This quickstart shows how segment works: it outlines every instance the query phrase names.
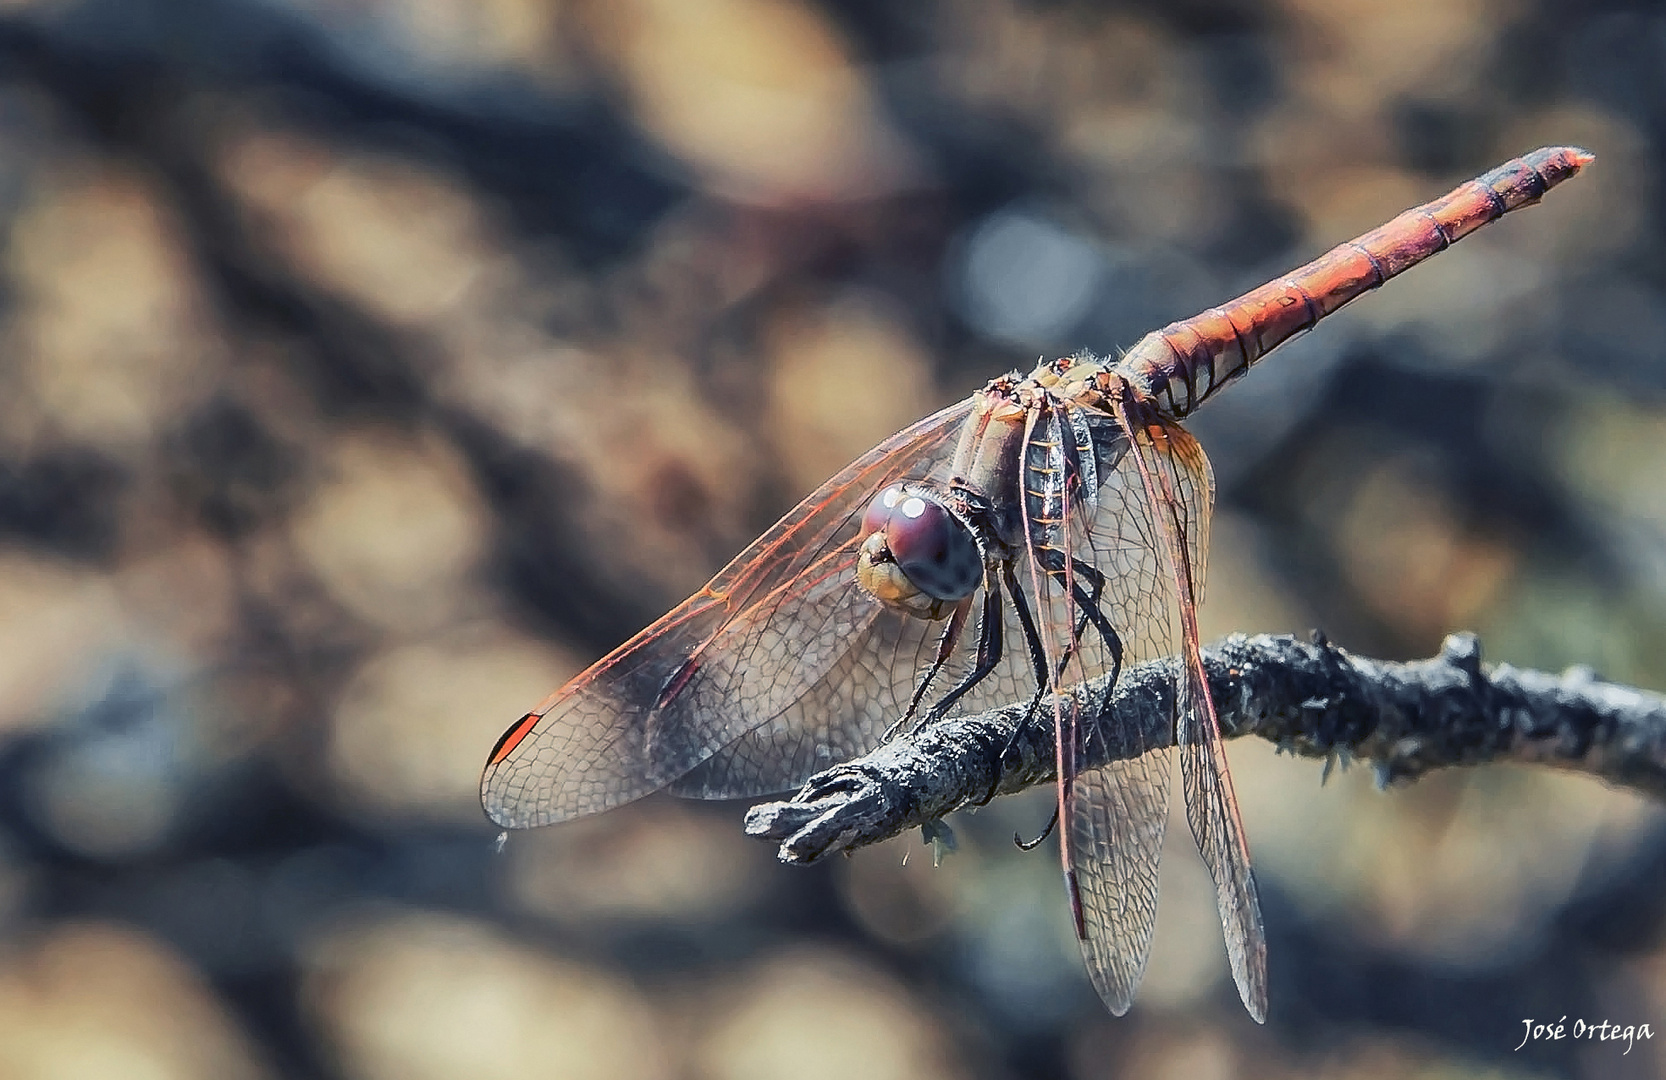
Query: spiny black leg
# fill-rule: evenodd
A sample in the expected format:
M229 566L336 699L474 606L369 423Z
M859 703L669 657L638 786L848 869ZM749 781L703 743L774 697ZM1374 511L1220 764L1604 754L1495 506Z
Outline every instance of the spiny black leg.
M932 723L944 716L961 697L992 672L1001 659L1003 648L1002 616L999 587L985 589L985 598L979 621L979 640L974 667L962 680L936 703L924 719L924 723Z
M1101 603L1107 579L1103 573L1091 564L1073 557L1069 565L1079 580L1072 580L1072 595L1082 612L1075 628L1075 636L1060 660L1055 680L1061 676L1080 645L1087 626L1092 625L1111 654L1112 662L1110 674L1093 715L1100 716L1120 675L1124 653L1120 638L1103 611ZM1042 565L1052 579L1063 579L1064 562L1056 551L1048 551ZM1081 583L1084 579L1090 587L1085 590Z
M1072 640L1061 659L1055 679L1060 678L1079 644L1088 625L1093 624L1112 653L1113 663L1110 684L1114 684L1120 673L1123 651L1120 639L1104 614L1101 605L1106 579L1104 574L1091 564L1072 556L1070 565L1075 574L1089 582L1092 590L1084 590L1078 582L1072 582L1072 594L1081 610ZM1050 577L1063 577L1063 563L1056 552L1050 552L1043 565Z
M1047 691L1049 682L1045 651L1039 632L1010 560L1002 565L1003 582L1012 598L1014 607L1024 634L1032 662L1033 673L1037 683L1037 690L1025 714L1024 723L1028 723Z
M999 785L1001 770L1000 764L1013 749L1021 732L1032 720L1040 703L1045 696L1049 684L1045 653L1036 624L1010 561L1002 564L1002 581L1010 596L1030 654L1033 674L1038 686L1023 715L996 759L996 767L992 770L994 778L985 794L975 805L986 805L995 795Z
M1014 833L1014 843L1021 851L1030 851L1041 844L1053 831L1058 824L1059 818L1059 812L1056 805L1049 822L1042 832L1030 841L1023 840L1020 834Z
M969 598L957 606L940 637L936 656L931 667L920 681L903 716L890 725L882 737L882 742L889 742L894 735L911 721L932 682L941 671L957 645L963 631L970 602ZM983 632L980 628L980 647Z
M1112 664L1109 676L1105 681L1102 696L1094 712L1095 716L1103 717L1104 707L1119 679L1124 656L1123 646L1119 636L1105 615L1100 604L1106 579L1098 569L1080 560L1072 559L1072 566L1077 575L1089 581L1092 587L1091 593L1085 594L1078 584L1076 591L1077 602L1082 606L1085 620L1091 621L1111 655ZM1078 636L1086 628L1078 627Z
M1087 562L1073 557L1070 563L1076 575L1088 581L1092 590L1086 601L1082 600L1079 588L1077 593L1078 601L1083 603L1084 609L1089 608L1098 609L1102 598L1106 582L1105 576L1098 568ZM1088 618L1084 611L1084 620L1078 623L1077 634L1078 640L1085 629Z
M1072 581L1072 595L1082 610L1073 639L1067 646L1055 679L1061 677L1089 624L1096 629L1112 656L1112 671L1105 688L1106 701L1120 674L1124 652L1120 638L1103 611L1101 605L1107 580L1104 574L1091 564L1072 557L1069 564L1076 575L1087 582L1089 587L1085 589L1078 581ZM1014 606L1030 647L1038 688L1019 727L1010 738L1001 756L1002 760L1015 743L1018 731L1030 722L1049 685L1046 659L1035 624L1018 584L1010 563L1003 566L1003 579L1014 600ZM1056 808L1048 825L1038 837L1027 842L1015 834L1014 841L1022 850L1030 850L1041 843L1058 825L1058 812ZM1052 560L1042 562L1049 577L1062 577L1063 561L1054 553ZM986 803L992 798L998 785L998 779L981 802Z
M1078 584L1075 590L1077 601L1082 607L1084 620L1092 622L1112 655L1112 672L1106 688L1113 687L1119 677L1123 659L1123 646L1118 635L1103 612L1101 605L1106 579L1103 573L1089 563L1072 558L1072 567L1077 575L1089 581L1092 587L1091 592L1086 595ZM1078 640L1085 629L1085 621L1077 630Z
M1054 685L1060 679L1075 653L1091 617L1089 611L1095 604L1083 603L1087 595L1078 584L1072 582L1072 595L1083 609L1082 614L1073 630L1071 640L1065 644L1052 679ZM1044 549L1040 561L1049 579L1064 579L1063 561L1057 549ZM1103 576L1093 569L1092 574L1098 579L1093 597L1098 598L1098 588L1103 586ZM1089 565L1072 558L1071 563L1073 569Z

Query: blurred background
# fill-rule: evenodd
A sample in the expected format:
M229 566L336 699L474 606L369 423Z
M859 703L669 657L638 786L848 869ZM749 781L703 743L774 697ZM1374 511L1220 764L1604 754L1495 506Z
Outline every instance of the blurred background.
M1011 847L1047 821L1046 794L956 816L961 849L937 869L916 835L809 870L783 868L739 831L743 806L653 799L600 818L513 838L499 857L474 793L484 755L509 720L691 591L820 480L894 429L1041 355L1124 348L1147 330L1219 302L1509 157L1550 142L1591 147L1597 167L1282 349L1195 420L1220 482L1204 633L1324 630L1348 649L1383 657L1426 656L1453 629L1478 630L1491 659L1666 689L1666 277L1659 190L1666 157L1666 14L1647 0L1247 0L1108 3L850 0L0 0L0 1076L21 1077L587 1078L1642 1077L1666 1074L1662 1043L1522 1042L1524 1019L1666 1025L1666 823L1655 806L1578 777L1495 767L1380 793L1366 768L1332 774L1247 741L1232 748L1271 941L1272 1010L1265 1029L1248 1021L1231 989L1207 880L1183 828L1172 831L1156 954L1130 1016L1106 1015L1081 974L1054 859Z

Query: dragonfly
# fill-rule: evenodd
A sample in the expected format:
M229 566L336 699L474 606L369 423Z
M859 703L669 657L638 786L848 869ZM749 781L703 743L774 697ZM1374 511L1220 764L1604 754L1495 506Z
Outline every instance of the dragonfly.
M491 751L480 784L485 813L503 829L531 828L605 811L658 791L694 798L747 798L795 789L820 770L869 752L897 731L1022 700L1051 713L1057 762L1057 832L1071 915L1091 982L1113 1014L1130 1008L1151 948L1174 757L1178 755L1187 823L1212 877L1232 975L1249 1015L1264 1023L1268 997L1265 938L1248 845L1200 655L1197 611L1202 595L1214 480L1202 447L1179 423L1274 348L1369 291L1578 173L1595 158L1577 147L1546 147L1512 160L1234 300L1148 334L1114 361L1082 353L998 377L970 396L894 434L831 478L743 551L697 593L572 680L508 728ZM1111 687L1125 664L1168 658L1175 672L1173 731L1163 745L1135 745L1071 688ZM1114 740L1121 756L1104 764L1104 747Z

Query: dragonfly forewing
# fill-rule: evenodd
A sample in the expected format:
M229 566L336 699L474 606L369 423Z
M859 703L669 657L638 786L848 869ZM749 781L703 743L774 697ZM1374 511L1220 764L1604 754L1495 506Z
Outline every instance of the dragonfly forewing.
M841 655L861 642L871 621L902 618L878 607L849 581L850 553L862 508L875 489L903 476L929 475L943 464L971 402L962 401L898 433L836 475L733 560L704 589L573 680L508 730L494 749L481 779L482 804L492 820L507 828L526 828L604 811L669 786L754 729L775 722L792 702L803 699L838 666ZM827 745L872 745L864 717L828 715L815 718L800 737ZM804 665L800 649L820 659Z

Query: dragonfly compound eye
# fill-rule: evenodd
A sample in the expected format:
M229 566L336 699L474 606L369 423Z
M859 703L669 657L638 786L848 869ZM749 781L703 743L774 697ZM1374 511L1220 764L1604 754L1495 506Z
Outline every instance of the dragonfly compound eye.
M983 560L979 546L967 526L929 493L917 493L896 484L881 491L869 505L862 523L863 542L858 557L858 579L866 590L886 604L926 618L939 618L956 603L974 592L983 579Z

